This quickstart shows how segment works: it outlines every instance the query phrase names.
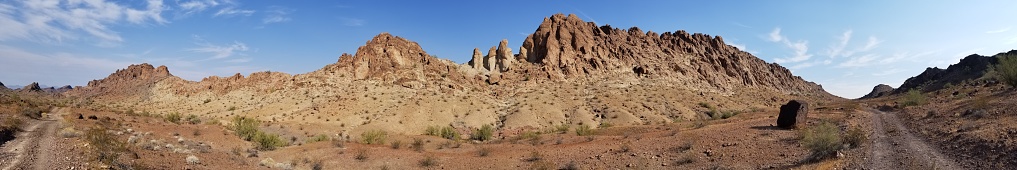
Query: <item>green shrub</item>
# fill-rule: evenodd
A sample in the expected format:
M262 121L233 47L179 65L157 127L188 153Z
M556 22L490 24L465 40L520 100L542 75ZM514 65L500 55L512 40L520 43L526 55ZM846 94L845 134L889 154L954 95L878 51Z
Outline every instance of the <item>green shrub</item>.
M233 118L233 122L230 128L235 131L236 135L247 141L251 141L255 137L258 130L259 122L251 118L237 116Z
M182 116L180 113L174 112L173 113L167 114L164 117L164 118L167 122L176 123L174 124L179 124L182 118Z
M926 96L919 91L921 90L911 89L902 97L901 102L900 102L903 107L911 106L924 105L926 102Z
M434 136L440 136L441 127L439 126L429 126L425 131L426 136L427 135Z
M484 141L492 139L493 133L493 127L490 125L484 125L480 128L475 130L473 134L471 136L472 139L477 140Z
M575 131L576 131L576 135L581 136L593 135L593 131L589 125L585 125L585 124L577 127Z
M832 123L828 122L823 122L815 126L799 131L799 135L801 144L812 152L812 157L816 159L822 159L830 156L840 149L843 144L838 127Z
M367 144L383 144L387 135L387 132L380 130L371 130L361 134L362 142L362 143Z
M848 144L852 147L857 147L859 146L866 141L867 141L867 135L861 128L857 127L853 127L847 131L845 136L844 137L844 142Z
M256 144L256 148L260 150L273 150L279 147L285 146L287 144L278 136L280 135L271 134L259 131L257 132L256 132L254 137L253 140Z
M555 128L554 130L556 133L563 134L568 132L570 128L568 124L563 124L561 125L555 126Z
M323 134L320 134L313 137L314 138L307 139L307 143L311 143L323 141L329 141L330 139L327 135Z
M188 115L187 120L190 124L199 124L201 123L201 119L196 115Z
M447 139L453 140L457 140L460 138L460 134L453 128L449 126L445 126L447 127L443 127L440 132L440 137Z
M123 154L128 151L127 148L127 144L118 140L117 140L115 136L108 133L106 128L100 125L90 129L85 132L85 138L91 146L93 146L96 152L96 159L101 162L107 165L116 165L121 164L118 159Z
M998 57L999 64L995 65L993 69L995 70L1000 80L1009 85L1013 87L1017 87L1017 55L1003 55Z

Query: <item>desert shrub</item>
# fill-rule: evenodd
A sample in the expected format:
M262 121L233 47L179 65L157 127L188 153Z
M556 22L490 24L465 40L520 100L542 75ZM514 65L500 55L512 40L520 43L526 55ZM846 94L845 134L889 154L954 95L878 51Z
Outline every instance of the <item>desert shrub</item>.
M867 134L860 128L856 126L849 129L846 133L844 137L844 142L848 144L852 147L857 147L859 146L866 141L867 141Z
M251 141L255 136L258 131L259 122L251 118L237 116L233 118L232 124L229 128L235 131L236 135L247 141Z
M915 89L911 89L905 94L901 100L901 105L905 107L907 106L911 106L922 105L926 103L926 96L920 92L921 91Z
M439 126L430 126L426 128L425 133L426 135L435 136L440 136L441 127Z
M564 165L564 167L558 169L561 170L578 170L583 169L574 161L570 161Z
M182 118L182 115L179 113L174 112L165 115L164 118L167 122L176 123L174 124L179 124Z
M324 169L324 165L323 160L315 160L310 163L310 166L312 170L320 170Z
M186 119L188 123L193 124L199 124L201 123L201 119L196 115L191 114L193 115L188 115L187 119Z
M420 152L422 152L424 148L423 147L424 143L422 139L414 139L414 141L412 142L410 147L415 151Z
M26 107L22 109L22 115L34 119L40 119L42 116L42 114L45 110L45 108L39 107Z
M801 144L812 152L812 157L816 159L822 159L830 156L840 149L842 145L842 141L838 127L832 123L828 122L823 122L815 126L804 129L799 131L799 135Z
M402 145L401 141L397 140L396 141L392 141L390 144L390 147L393 149L400 149Z
M453 128L449 126L448 126L441 128L439 135L443 138L453 140L457 140L460 138L460 134Z
M480 128L475 130L471 136L472 139L477 140L484 141L492 139L493 133L493 127L490 125L484 125Z
M486 147L480 147L477 151L478 156L483 157L485 157L489 155L491 151L491 149Z
M307 139L306 143L311 143L323 141L329 141L330 139L327 135L323 134L319 134L309 139Z
M605 128L612 127L613 125L607 122L602 122L599 126L599 128Z
M1003 55L998 57L999 63L992 68L995 70L999 79L1005 83L1013 87L1017 87L1017 55L1011 55Z
M112 135L107 133L107 129L101 126L97 126L90 129L85 132L85 137L89 144L94 147L95 152L96 156L96 160L106 165L118 165L123 164L117 161L120 155L127 151L127 145L123 142L119 141Z
M383 144L387 135L388 134L384 131L380 130L372 130L368 131L361 134L361 137L362 143L367 144Z
M434 166L438 164L437 159L433 157L435 156L430 155L426 155L419 163L420 166L423 167L430 167Z
M555 132L561 134L567 133L568 132L570 128L568 124L563 124L561 125L555 126L554 131Z
M5 130L10 131L14 131L18 129L23 124L23 120L20 118L16 116L6 115L0 115L0 119L2 119L2 121L0 125L0 131L4 131Z
M281 147L286 145L285 141L278 136L280 135L266 133L264 132L258 131L254 137L253 140L256 144L256 148L260 150L273 150L277 148L277 147Z
M971 108L974 109L988 109L989 105L988 106L989 98L988 96L984 96L982 97L978 97L972 100L971 103Z
M366 149L359 149L357 152L357 153L354 158L359 161L364 161L369 158L368 157Z
M585 125L585 124L577 127L575 131L577 136L583 136L592 135L593 133L593 131L589 125Z
M543 155L537 151L532 151L529 157L525 158L524 161L531 162L538 161L543 159Z
M76 130L72 127L64 127L66 128L62 128L59 132L60 136L64 138L72 138L80 136L82 132Z

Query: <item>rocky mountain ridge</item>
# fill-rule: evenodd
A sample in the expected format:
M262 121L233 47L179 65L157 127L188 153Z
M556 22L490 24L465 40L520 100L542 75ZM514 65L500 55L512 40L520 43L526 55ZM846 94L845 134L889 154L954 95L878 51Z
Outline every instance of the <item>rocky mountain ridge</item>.
M256 72L246 77L239 74L228 77L211 76L196 82L173 76L165 66L155 67L149 64L132 65L103 79L89 82L88 86L71 90L65 94L97 102L105 109L142 110L157 113L181 112L205 115L221 119L240 114L271 122L282 121L310 122L354 130L369 127L384 128L396 132L414 133L430 125L451 125L458 128L478 127L485 124L492 124L502 128L541 128L564 124L591 124L606 123L622 125L701 119L715 113L698 106L702 103L711 103L726 110L749 110L753 107L778 106L788 99L841 100L825 92L820 85L804 80L779 65L768 63L724 43L722 37L681 31L659 34L633 28L626 30L585 22L573 15L556 14L544 20L524 42L518 54L514 54L504 39L484 56L477 47L470 62L461 64L429 55L415 42L387 33L381 33L368 41L353 54L342 53L337 62L308 73L293 75L277 72ZM316 115L317 119L307 120L308 115Z

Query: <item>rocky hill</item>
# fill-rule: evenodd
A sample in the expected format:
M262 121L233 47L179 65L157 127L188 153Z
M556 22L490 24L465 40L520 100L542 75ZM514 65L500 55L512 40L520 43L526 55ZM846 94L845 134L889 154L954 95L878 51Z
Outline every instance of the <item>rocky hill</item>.
M790 99L823 100L843 100L825 92L822 87L793 75L784 67L766 62L726 44L721 37L681 31L663 33L645 32L637 28L621 29L585 22L573 15L558 14L545 19L525 41L517 54L513 53L506 40L489 49L485 56L478 47L469 62L461 64L429 55L415 42L385 33L375 36L353 54L342 54L337 62L308 73L293 75L276 72L258 72L245 77L239 74L228 77L212 76L196 82L172 76L164 65L156 68L148 64L132 65L103 79L89 82L88 86L71 90L64 94L94 101L97 108L115 110L130 110L162 114L177 112L224 120L232 116L246 116L272 123L296 124L357 134L366 129L382 129L395 133L419 134L428 126L451 126L464 131L483 125L494 125L502 130L544 128L565 124L580 125L614 124L619 125L649 124L714 117L721 112L740 112L763 107L776 107Z
M888 85L884 84L880 84L876 86L875 86L871 92L858 99L861 99L878 98L878 97L887 96L893 93L894 89L894 88Z
M951 65L946 69L934 68L927 68L925 71L918 75L907 79L894 93L902 93L912 89L919 89L926 92L941 89L948 84L957 85L964 81L982 78L989 70L991 66L998 63L996 56L1008 54L1017 54L1017 50L1013 50L1006 52L991 56L983 56L975 54L970 55L962 59L956 64ZM986 83L994 84L999 82L993 79Z

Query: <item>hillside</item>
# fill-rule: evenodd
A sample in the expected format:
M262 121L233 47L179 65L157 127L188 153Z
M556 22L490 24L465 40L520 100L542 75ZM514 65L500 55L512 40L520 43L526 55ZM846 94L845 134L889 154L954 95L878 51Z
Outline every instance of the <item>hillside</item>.
M143 112L155 114L179 113L221 120L234 116L246 116L273 123L296 124L357 134L368 129L378 129L405 134L420 134L428 126L452 126L463 131L485 125L493 125L507 134L517 129L542 129L564 124L581 125L639 125L703 119L719 116L713 109L730 113L775 107L790 99L833 101L842 100L827 93L817 84L803 80L780 65L768 63L723 42L723 38L699 33L691 34L681 30L659 34L652 31L644 32L638 28L622 29L594 25L573 15L558 14L544 19L533 34L529 35L517 54L512 53L504 41L483 55L479 49L474 49L473 61L461 64L429 55L415 42L385 33L379 34L358 49L355 54L342 54L337 62L312 72L294 75L276 72L258 72L245 77L239 74L228 77L211 76L195 83L173 76L164 65L156 68L148 64L134 65L66 93L102 110Z

